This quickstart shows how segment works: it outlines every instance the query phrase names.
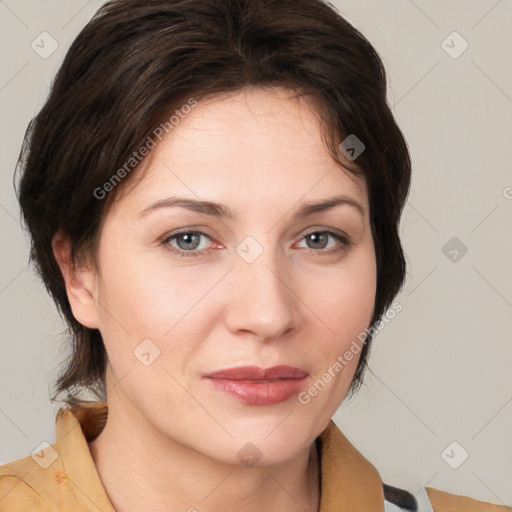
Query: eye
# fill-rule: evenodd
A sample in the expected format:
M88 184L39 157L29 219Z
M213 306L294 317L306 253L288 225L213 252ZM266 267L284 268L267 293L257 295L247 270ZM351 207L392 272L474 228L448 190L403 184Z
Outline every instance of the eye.
M182 257L199 256L203 256L206 252L204 248L200 248L200 241L202 237L209 239L211 238L205 233L201 231L182 231L166 237L162 240L162 244L166 246L168 249ZM172 246L171 241L175 241L178 247Z
M308 248L312 249L316 252L323 252L330 253L345 249L346 247L350 245L350 241L348 237L336 232L328 230L324 230L312 231L303 236L303 240L312 242L308 244ZM328 246L329 238L336 240L341 246L337 248L335 243ZM334 246L334 250L330 250L326 251L325 249L332 249Z
M201 247L201 238L212 240L207 234L201 231L193 231L192 230L179 232L165 237L160 241L167 249L181 257L192 257L203 256L209 252L205 246ZM311 231L304 236L301 241L305 240L312 252L329 254L345 250L350 245L350 241L348 237L339 233L329 230L318 230ZM336 247L336 243L329 245L329 239L337 241L340 246Z

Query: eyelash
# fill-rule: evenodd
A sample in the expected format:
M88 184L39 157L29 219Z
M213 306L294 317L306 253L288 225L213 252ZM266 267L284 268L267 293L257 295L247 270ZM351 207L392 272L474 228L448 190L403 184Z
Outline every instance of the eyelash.
M211 239L209 235L201 231L190 230L192 231L182 231L165 237L161 240L161 244L164 245L167 249L181 257L196 257L205 255L206 250L185 251L174 247L169 244L170 241L181 235L189 234L200 235L205 237ZM331 236L337 240L343 246L339 249L332 250L313 249L309 249L311 252L331 254L345 249L352 244L351 243L349 238L336 232L329 230L313 230L303 235L302 239L314 234L326 234Z

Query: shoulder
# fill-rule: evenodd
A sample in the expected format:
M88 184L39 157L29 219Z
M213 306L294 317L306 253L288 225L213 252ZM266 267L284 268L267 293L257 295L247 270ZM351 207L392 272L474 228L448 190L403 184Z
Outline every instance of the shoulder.
M473 499L469 497L457 495L429 487L423 488L415 496L406 490L383 484L385 501L385 512L399 512L403 511L416 512L512 512L512 508L502 505L498 505Z
M50 488L52 483L52 471L47 469L36 462L33 456L31 455L0 466L0 512L50 512L45 495ZM47 449L42 453L47 453Z
M28 457L0 466L0 512L23 512L27 511L36 512L46 512L47 509L39 492L24 478L30 474Z
M427 487L425 489L432 504L434 512L456 512L460 511L467 512L512 512L512 507L481 501L465 496L457 495L436 489Z

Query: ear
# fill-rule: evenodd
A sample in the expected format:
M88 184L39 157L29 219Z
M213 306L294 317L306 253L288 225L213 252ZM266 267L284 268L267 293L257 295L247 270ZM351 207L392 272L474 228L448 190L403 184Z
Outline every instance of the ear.
M85 267L76 268L71 259L71 244L69 240L61 229L54 236L52 240L52 247L55 258L60 268L65 284L68 298L75 319L83 325L90 328L99 328L98 302L96 296L96 272L94 268Z

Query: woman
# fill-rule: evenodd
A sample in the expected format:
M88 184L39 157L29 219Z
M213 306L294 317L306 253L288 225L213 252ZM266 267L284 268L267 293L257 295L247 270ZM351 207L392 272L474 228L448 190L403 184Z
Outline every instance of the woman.
M410 155L386 102L386 75L379 57L368 41L329 6L317 0L117 0L107 3L74 41L54 82L49 99L29 127L20 161L23 173L19 193L21 209L32 238L32 260L72 331L73 355L57 382L56 395L66 393L67 406L56 415L57 442L27 457L0 467L0 511L55 510L100 510L104 512L249 510L254 511L493 511L510 509L427 488L417 496L384 484L375 468L353 447L330 419L344 398L359 389L374 331L403 285L406 267L397 229L410 184ZM98 401L86 401L78 394L81 389L95 391Z

